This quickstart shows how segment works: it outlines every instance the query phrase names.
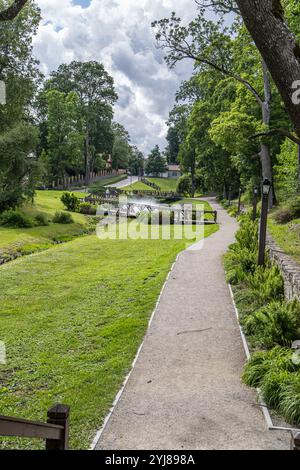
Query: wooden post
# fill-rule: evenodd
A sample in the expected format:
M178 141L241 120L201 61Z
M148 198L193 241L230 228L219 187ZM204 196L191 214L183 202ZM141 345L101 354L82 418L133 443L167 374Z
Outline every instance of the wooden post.
M57 404L52 407L48 410L47 417L47 423L59 425L63 426L62 436L60 440L56 440L46 439L46 450L68 450L69 430L69 415L70 407L67 405Z
M292 437L291 438L291 450L296 451L300 451L300 433L295 433L297 434L291 433Z

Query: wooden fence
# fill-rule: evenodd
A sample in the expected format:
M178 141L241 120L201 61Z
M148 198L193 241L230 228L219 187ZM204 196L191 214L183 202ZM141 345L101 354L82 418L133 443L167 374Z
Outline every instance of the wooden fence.
M72 176L61 178L57 180L52 182L52 189L66 189L71 187L82 186L86 184L86 176L81 174L81 175ZM109 169L111 170L102 170L98 172L91 172L89 176L89 183L92 183L96 181L101 181L103 178L111 176L111 177L121 175L127 172L124 170L118 170L118 171Z
M3 416L0 415L0 436L13 437L34 438L46 440L46 450L68 450L69 430L69 417L70 407L66 405L58 404L49 409L47 413L47 423L40 422L11 417Z

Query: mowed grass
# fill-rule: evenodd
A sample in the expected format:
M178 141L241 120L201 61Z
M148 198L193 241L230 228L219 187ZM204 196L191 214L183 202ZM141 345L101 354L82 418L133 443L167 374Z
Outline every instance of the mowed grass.
M158 186L159 186L162 191L166 191L176 192L177 185L178 181L177 179L167 178L147 178L149 181L154 183Z
M161 191L172 192L176 192L177 183L177 179L165 178L153 178L147 177L146 179L160 187ZM140 190L153 191L154 189L144 183L140 181L136 182L123 188L121 188L128 191L133 190Z
M7 353L7 364L0 366L0 414L45 421L47 409L57 402L71 405L70 446L74 449L88 448L95 433L100 427L106 414L130 367L133 359L145 333L148 321L168 271L177 254L186 247L186 240L100 240L95 236L86 236L29 257L25 257L0 267L0 340L5 342ZM44 444L37 440L0 438L0 449L42 448ZM207 226L205 230L205 237L218 230L218 226Z
M75 213L71 213L74 223L66 225L60 224L51 224L48 226L43 226L28 228L16 228L0 227L0 251L6 253L19 251L24 252L29 251L33 252L40 249L47 248L57 241L72 237L79 235L86 230L88 223L87 217L81 214ZM66 210L60 199L64 191L37 191L33 204L28 202L22 208L23 212L32 217L38 214L44 214L50 221L57 211L60 212ZM85 193L75 193L80 197L84 197Z

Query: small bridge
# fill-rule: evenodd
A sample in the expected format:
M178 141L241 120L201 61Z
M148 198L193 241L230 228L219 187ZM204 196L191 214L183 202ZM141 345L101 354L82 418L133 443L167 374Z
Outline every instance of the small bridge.
M82 199L82 201L104 206L106 205L113 206L117 215L124 214L130 217L137 217L139 213L148 211L148 213L157 212L169 212L174 214L174 218L176 217L177 221L183 221L187 220L187 216L196 221L196 215L201 216L201 221L207 224L217 224L217 211L213 211L192 209L187 209L186 205L180 205L180 207L173 207L169 205L154 205L145 203L122 201L117 198L109 197L103 197L94 195L90 195Z

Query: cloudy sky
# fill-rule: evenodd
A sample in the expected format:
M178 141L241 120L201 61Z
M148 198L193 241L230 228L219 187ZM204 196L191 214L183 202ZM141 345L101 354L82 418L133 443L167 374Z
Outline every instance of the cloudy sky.
M173 10L185 21L191 20L195 15L195 7L194 0L49 0L36 0L42 11L43 20L37 36L34 40L35 54L41 62L42 71L47 75L51 71L57 69L60 63L67 63L73 60L96 60L103 63L108 71L114 78L119 99L115 109L115 119L124 125L129 132L133 143L146 153L158 142L162 150L165 146L166 127L165 122L174 103L174 95L182 80L188 78L192 72L192 63L187 61L177 66L175 70L170 71L164 63L162 51L156 49L154 35L151 25L153 20L168 16Z

